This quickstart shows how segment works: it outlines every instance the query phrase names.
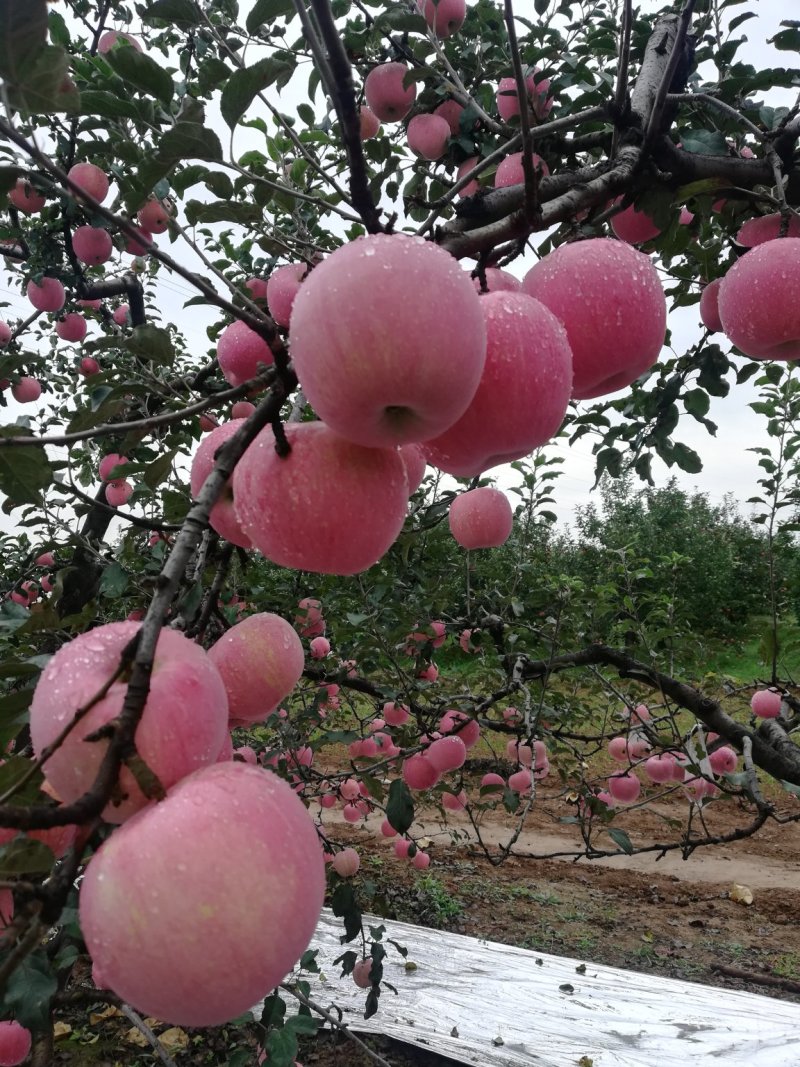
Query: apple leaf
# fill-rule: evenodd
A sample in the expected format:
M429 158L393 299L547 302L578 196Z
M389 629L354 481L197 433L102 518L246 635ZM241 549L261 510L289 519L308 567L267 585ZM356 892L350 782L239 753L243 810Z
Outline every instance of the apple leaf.
M13 839L6 845L0 848L0 876L4 879L23 874L45 874L50 871L55 860L52 850L41 842L28 837L18 837Z
M634 850L633 845L627 833L623 830L617 827L612 827L607 830L609 835L612 839L625 854L632 855Z
M197 5L191 0L157 0L151 3L143 16L143 20L148 23L161 20L183 28L198 26L202 21Z
M130 46L121 45L106 53L105 58L115 72L133 87L148 95L153 96L166 106L170 104L174 91L174 84L168 72L153 59Z
M24 446L20 447L4 446L0 443L0 493L4 494L14 506L27 503L38 504L41 498L41 491L52 483L53 477L53 470L43 447L37 446ZM8 426L0 428L0 442L4 436L14 436L21 432L18 427Z
M393 780L390 786L386 812L388 823L399 833L405 833L411 826L414 816L414 805L408 785L400 778Z
M46 45L48 29L48 16L46 0L27 0L23 3L18 0L0 0L0 76L11 83L19 81L34 56Z
M51 1023L49 1012L50 1002L57 990L57 980L50 963L44 951L40 950L30 955L19 963L8 978L4 996L0 1007L5 1018L11 1015L22 1025L32 1030L44 1032Z
M256 95L274 83L285 84L295 69L294 64L273 56L264 58L251 66L235 71L231 76L222 93L220 104L220 110L223 118L232 130L249 107Z
M246 28L249 34L255 34L262 25L270 22L276 18L294 14L295 8L292 0L257 0L246 19Z

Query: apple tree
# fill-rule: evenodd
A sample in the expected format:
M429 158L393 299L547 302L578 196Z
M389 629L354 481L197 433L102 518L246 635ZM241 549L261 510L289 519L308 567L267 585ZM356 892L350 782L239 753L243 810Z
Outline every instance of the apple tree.
M32 1031L34 1063L51 1062L53 1013L64 1003L106 1001L183 1026L218 1026L268 998L256 1032L270 1064L290 1063L317 1010L300 975L287 984L301 1011L290 1019L273 991L298 964L313 970L313 933L326 888L349 945L340 960L377 1011L386 949L377 932L363 937L357 856L341 823L370 828L419 870L432 861L414 825L421 808L440 808L444 838L469 830L492 864L503 862L535 804L556 804L587 858L632 851L694 850L797 818L799 696L774 642L770 676L721 692L677 678L667 639L675 618L660 616L660 637L621 648L597 628L621 594L602 574L568 575L531 554L551 516L558 468L543 448L557 435L591 442L598 475L652 480L658 465L697 473L702 457L680 438L688 418L714 432L710 404L752 381L763 391L762 512L771 537L792 537L798 500L800 308L799 28L788 22L772 39L787 65L753 66L742 27L756 26L757 5L734 0L689 0L675 4L564 0L155 0L147 2L0 0L0 237L7 302L0 325L0 482L5 520L0 639L0 794L0 1014L21 1063ZM679 816L658 840L635 840L625 827L629 811L660 798ZM484 842L480 824L492 811L508 821L504 845ZM694 322L694 341L683 350L671 342L677 320ZM641 623L635 573L621 607ZM73 973L86 947L92 959L92 984ZM721 809L738 812L734 830L714 827Z

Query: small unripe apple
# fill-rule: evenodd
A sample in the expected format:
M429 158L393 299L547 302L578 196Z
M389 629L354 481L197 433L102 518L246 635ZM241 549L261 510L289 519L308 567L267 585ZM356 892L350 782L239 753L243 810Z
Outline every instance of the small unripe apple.
M40 397L42 390L42 385L38 380L31 377L23 376L11 388L12 395L17 402L22 404L34 402Z
M375 137L380 129L380 121L368 106L364 105L359 108L360 137L362 141Z
M68 172L69 179L83 191L99 203L103 202L108 194L110 185L108 175L94 164L87 162L81 162L73 165Z
M226 327L219 336L217 344L217 357L220 368L227 381L234 387L256 376L262 366L270 366L275 360L267 342L244 322L237 320Z
M78 260L87 265L98 265L106 262L110 259L113 252L113 244L111 236L106 230L88 225L77 227L72 236L72 244L73 250Z
M451 135L450 126L443 117L432 114L420 114L413 117L409 122L407 130L408 144L412 151L428 160L439 160L444 154Z
M510 503L503 492L491 487L480 487L462 494L455 498L449 508L449 527L456 541L464 548L471 549L497 547L505 543L509 536L513 525L513 514Z
M171 215L165 203L157 198L153 198L142 208L137 213L137 221L142 229L153 234L160 234L167 231Z
M309 270L305 263L297 263L280 267L271 274L267 282L267 298L269 313L277 324L287 328L290 324L291 313L294 302L303 280Z
M43 277L40 285L30 280L26 288L26 294L33 307L40 311L49 312L59 311L64 305L66 297L63 284L55 278Z
M383 122L399 122L407 115L416 97L416 83L412 81L406 89L402 83L409 69L403 63L391 62L374 67L368 74L364 83L365 96L367 105L378 119Z
M63 340L74 343L80 342L85 338L87 331L87 326L86 319L78 313L71 313L56 321L55 328L57 335Z
M18 178L16 185L8 194L9 201L20 211L25 214L39 213L44 207L46 200L32 185L26 178Z

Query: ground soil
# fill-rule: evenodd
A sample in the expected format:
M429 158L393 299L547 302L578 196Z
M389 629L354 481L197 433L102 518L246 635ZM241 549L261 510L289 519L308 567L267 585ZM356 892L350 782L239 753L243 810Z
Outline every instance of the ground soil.
M657 859L654 853L578 862L530 856L573 850L580 840L576 827L557 822L566 812L564 801L553 799L536 807L507 862L495 868L472 840L465 840L468 826L463 817L449 820L446 828L431 811L416 822L430 841L431 867L423 874L395 856L390 842L375 833L375 826L354 828L326 813L326 825L332 839L357 847L363 862L356 882L367 909L387 917L432 926L558 955L707 984L743 989L800 1003L800 826L768 826L753 837L718 847L697 849L685 862L677 850ZM74 1031L57 1043L54 1063L138 1067L158 1062L149 1051L126 1045L130 1022L116 1015L86 1026L86 1012L61 1017ZM685 813L685 802L678 797L656 809L624 813L620 822L634 844L677 841L680 832L665 821ZM371 1061L351 1044L328 1034L301 1044L300 1061L308 1067L366 1067ZM225 1064L232 1048L246 1046L249 1037L242 1030L214 1036L190 1032L190 1047L174 1056L177 1064ZM441 1067L451 1061L372 1037L368 1043L395 1067ZM721 834L747 823L749 815L731 804L714 804L706 814L711 832ZM481 835L493 846L506 840L515 823L509 815L499 812L485 815ZM730 893L735 882L752 890L752 904L736 903ZM714 972L715 963L733 967L752 976L747 982ZM763 975L787 982L786 988L757 983ZM612 851L616 847L606 833L596 843ZM794 798L789 798L784 809L791 814Z

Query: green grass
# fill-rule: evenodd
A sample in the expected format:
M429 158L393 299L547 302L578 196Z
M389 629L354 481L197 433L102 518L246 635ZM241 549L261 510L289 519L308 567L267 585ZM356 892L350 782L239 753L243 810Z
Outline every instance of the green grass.
M764 678L769 676L771 665L763 647L765 636L769 633L771 625L768 616L758 616L750 620L747 632L740 638L726 642L718 641L708 645L705 660L705 671L728 677L734 681L743 684L756 678ZM778 630L779 652L778 674L787 673L788 664L797 661L797 655L800 648L800 626L795 620L787 619L780 622Z

